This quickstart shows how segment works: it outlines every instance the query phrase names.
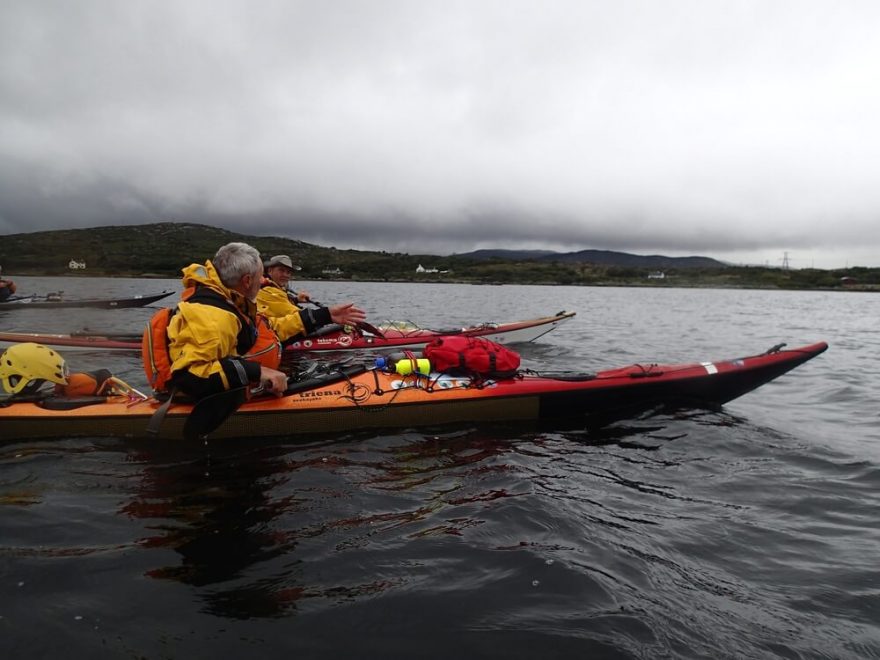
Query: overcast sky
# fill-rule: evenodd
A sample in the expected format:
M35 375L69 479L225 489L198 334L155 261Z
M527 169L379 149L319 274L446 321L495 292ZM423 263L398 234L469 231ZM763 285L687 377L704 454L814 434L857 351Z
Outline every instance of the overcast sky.
M328 246L443 254L483 247L617 250L641 254L704 255L739 263L780 265L786 252L792 267L880 266L880 2L873 0L601 0L333 0L3 0L0 15L0 233L162 221L202 222L249 233L286 236Z

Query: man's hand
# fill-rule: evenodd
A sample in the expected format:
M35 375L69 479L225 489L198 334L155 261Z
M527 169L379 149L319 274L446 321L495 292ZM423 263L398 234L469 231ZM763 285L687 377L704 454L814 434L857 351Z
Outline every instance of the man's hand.
M282 396L287 387L287 376L283 372L263 366L261 366L260 378L260 382L264 389L269 392L278 397Z
M365 321L366 315L364 311L354 305L355 304L351 302L333 306L329 308L332 321L342 325L356 325L360 322Z

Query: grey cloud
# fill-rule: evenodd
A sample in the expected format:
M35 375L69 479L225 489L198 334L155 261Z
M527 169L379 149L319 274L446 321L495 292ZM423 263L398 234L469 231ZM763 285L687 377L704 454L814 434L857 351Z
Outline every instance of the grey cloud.
M880 5L862 1L834 7L823 1L708 3L695 0L600 2L355 2L152 2L7 0L0 31L0 231L170 220L202 221L252 233L281 233L320 244L439 253L493 246L706 254L795 250L870 255L880 198L874 179L880 139L874 127L880 100L873 91L880 66L880 47L870 28L880 17Z

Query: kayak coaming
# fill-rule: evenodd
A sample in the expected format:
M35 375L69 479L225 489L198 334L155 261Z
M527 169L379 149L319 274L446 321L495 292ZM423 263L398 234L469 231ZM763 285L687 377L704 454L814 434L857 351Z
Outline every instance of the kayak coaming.
M575 418L612 414L627 415L661 406L699 408L720 406L772 380L827 350L827 343L819 342L808 346L719 362L672 365L635 365L581 376L549 377L525 373L513 378L475 385L469 379L435 374L429 377L388 374L374 369L280 398L260 397L247 402L209 437L214 438L248 438L343 432L366 429L436 426L455 423L496 422ZM27 439L79 436L102 436L147 438L146 427L159 402L152 400L132 404L128 400L117 398L108 402L65 411L49 410L32 403L17 403L0 409L0 427L2 438ZM192 406L174 403L168 411L158 438L183 438L183 425Z
M555 315L506 323L477 325L453 330L435 331L424 329L408 330L391 328L385 331L386 338L335 331L288 344L285 348L286 352L357 351L389 351L404 348L414 350L422 349L432 338L442 335L459 334L484 337L501 344L523 343L535 341L575 316L575 312L562 311ZM68 348L105 349L141 351L141 336L74 334L50 334L15 332L0 332L0 346L20 342L35 342L50 346L63 346Z

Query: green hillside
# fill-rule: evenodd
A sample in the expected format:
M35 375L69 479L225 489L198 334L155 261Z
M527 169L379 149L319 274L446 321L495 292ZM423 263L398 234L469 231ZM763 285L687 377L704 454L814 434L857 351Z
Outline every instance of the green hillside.
M686 286L812 289L850 289L877 290L880 286L880 268L853 268L829 271L817 269L788 270L760 267L666 267L659 278L656 269L633 266L624 261L619 264L602 264L571 260L571 255L561 255L559 260L549 260L545 254L539 259L477 258L467 255L439 256L346 250L319 246L288 238L244 235L209 226L186 223L157 223L146 225L101 227L4 235L0 241L0 262L6 275L56 275L178 277L183 266L209 259L219 246L231 241L244 241L254 246L267 258L275 254L287 254L304 267L298 279L346 279L364 281L400 281L590 285ZM71 260L87 264L84 270L70 270ZM430 272L415 272L420 264Z
M419 257L321 247L288 238L251 236L204 225L184 223L157 223L148 225L118 226L14 234L3 237L0 253L0 262L7 273L50 275L72 274L69 265L71 260L86 263L86 269L77 272L88 275L116 275L176 277L184 265L209 259L220 246L231 241L242 241L253 245L267 258L275 254L288 254L303 266L302 278L321 277L322 271L339 269L343 276L350 277L356 272L368 280L384 272L402 273L415 270L419 262Z

